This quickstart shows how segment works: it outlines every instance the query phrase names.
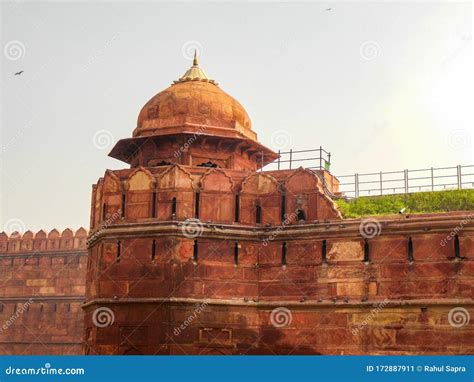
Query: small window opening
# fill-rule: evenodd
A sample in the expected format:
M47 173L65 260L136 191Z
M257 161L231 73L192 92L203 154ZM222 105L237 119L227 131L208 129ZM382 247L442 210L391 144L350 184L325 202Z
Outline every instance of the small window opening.
M407 254L409 263L412 263L414 260L413 247L413 243L411 235L408 240L407 249Z
M198 219L199 219L200 205L200 194L198 191L195 195L195 218Z
M286 266L287 264L287 246L286 242L283 242L282 245L281 260L282 266Z
M297 221L305 221L306 219L304 211L300 209L297 209L296 212Z
M157 196L156 192L153 192L152 195L152 218L156 218L156 214L157 200L156 201Z
M152 248L151 253L152 261L154 261L156 256L156 240L153 240L152 243Z
M256 215L256 223L259 224L261 223L262 213L262 209L260 204L257 204L256 207L255 211Z
M176 197L173 197L172 201L171 212L173 218L175 218L176 217L177 205Z
M196 240L194 240L193 251L193 262L196 263L198 262L198 241Z
M210 161L206 162L204 162L198 165L199 167L216 168L218 167L218 165Z
M235 203L234 218L234 222L239 222L240 218L240 195L236 195L235 198Z
M238 265L239 263L239 247L238 242L235 242L234 245L234 265Z
M121 252L121 243L119 240L117 243L116 261L118 263L120 262Z
M370 255L369 250L370 252L368 240L366 239L365 238L364 247L364 262L368 263L370 260Z
M322 261L323 263L327 263L327 242L328 241L324 240L322 242Z
M286 197L287 196L283 195L281 197L281 220L283 223L286 219Z
M124 192L122 195L121 208L121 217L125 217L126 200L126 196Z
M454 238L454 252L456 260L461 258L460 247L460 243L459 238L457 233Z

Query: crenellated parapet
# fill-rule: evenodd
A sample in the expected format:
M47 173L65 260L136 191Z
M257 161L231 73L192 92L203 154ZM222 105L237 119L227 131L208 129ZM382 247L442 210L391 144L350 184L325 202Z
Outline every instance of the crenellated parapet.
M57 228L46 233L43 229L35 233L28 231L24 233L14 232L9 235L0 232L0 280L2 287L0 291L0 355L20 354L62 354L80 354L83 325L81 306L85 298L85 279L87 264L86 244L88 232L83 227L75 231L68 228L60 232ZM37 329L41 328L40 341Z
M75 232L68 228L64 230L60 233L57 229L53 229L47 234L43 229L37 232L27 231L22 234L18 232L14 232L9 235L4 232L0 232L0 254L30 253L45 252L54 252L86 250L87 246L87 230L81 227Z
M320 174L301 168L279 172L246 172L229 169L185 166L175 164L146 168L140 167L115 171L107 170L104 176L93 186L91 224L92 231L111 225L134 222L183 220L195 218L215 223L257 225L278 225L285 221L290 224L310 223L319 220L338 220L342 217L336 205L325 192L325 183Z

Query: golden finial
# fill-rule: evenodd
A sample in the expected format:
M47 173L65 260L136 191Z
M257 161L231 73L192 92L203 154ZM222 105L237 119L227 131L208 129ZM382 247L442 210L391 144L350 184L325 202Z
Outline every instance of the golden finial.
M213 84L217 86L218 84L213 80L208 78L204 71L199 67L197 49L195 49L194 54L193 62L193 66L187 70L185 74L178 80L173 82L176 83L191 81L199 81L208 82Z

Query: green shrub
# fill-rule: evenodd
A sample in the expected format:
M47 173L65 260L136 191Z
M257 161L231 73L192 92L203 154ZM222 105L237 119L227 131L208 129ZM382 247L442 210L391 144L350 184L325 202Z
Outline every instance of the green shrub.
M467 210L474 210L474 189L466 190L455 190L431 192L421 192L409 194L386 195L382 196L364 197L348 200L339 199L335 201L339 208L342 214L346 218L355 218L373 215L386 215L398 213L402 208L406 208L405 213L420 213L443 212Z

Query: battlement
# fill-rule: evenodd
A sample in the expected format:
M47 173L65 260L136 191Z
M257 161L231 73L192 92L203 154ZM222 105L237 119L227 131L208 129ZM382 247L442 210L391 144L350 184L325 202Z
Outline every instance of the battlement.
M220 224L267 225L278 225L293 213L295 217L289 220L289 224L298 224L302 221L327 220L338 220L342 218L335 203L327 194L327 190L320 174L310 170L301 168L271 173L251 171L246 172L229 169L172 165L150 168L140 167L128 170L106 171L105 175L93 186L91 224L92 231L103 227L126 223L151 221L155 222L195 218Z
M43 229L37 232L27 231L22 234L16 231L9 235L4 232L0 233L0 278L2 282L0 293L0 322L4 323L0 331L2 335L0 342L0 354L78 354L81 350L81 340L83 329L83 321L80 307L84 300L85 288L85 276L87 265L87 230L81 227L75 232L68 228L60 232L56 228L47 233ZM33 330L24 329L24 328L43 328L40 336Z
M18 232L14 232L9 235L4 232L0 232L0 254L43 252L57 252L79 250L86 250L87 246L87 239L88 231L82 227L75 232L67 227L61 234L56 228L47 233L43 229L35 233L29 230L22 234Z

